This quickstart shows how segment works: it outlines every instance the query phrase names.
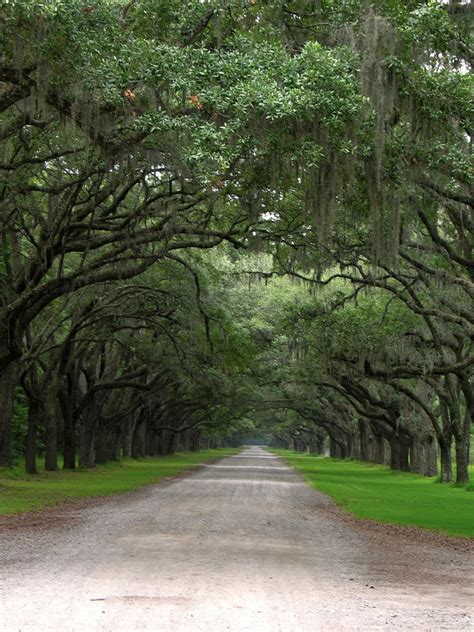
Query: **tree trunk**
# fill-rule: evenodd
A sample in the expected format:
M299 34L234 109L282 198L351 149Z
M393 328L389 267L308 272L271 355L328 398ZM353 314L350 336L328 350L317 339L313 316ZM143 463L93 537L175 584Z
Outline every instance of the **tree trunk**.
M64 435L63 458L64 456L63 468L72 470L76 468L76 456L75 435L74 426L65 423L64 430Z
M305 445L303 441L299 438L297 438L294 440L295 446L295 451L302 452L306 451L305 450Z
M178 449L179 451L188 452L190 448L190 430L189 430L182 432L179 438L179 442Z
M170 432L168 437L167 446L167 454L170 455L174 454L176 451L176 446L178 437L176 433L172 432Z
M156 438L157 433L149 419L146 423L145 436L145 441L144 450L145 456L151 457L156 456L157 436Z
M424 475L429 477L438 475L438 467L436 445L435 439L432 435L427 438L426 447L425 445L426 453L425 466Z
M405 471L409 471L409 450L408 446L404 445L399 437L394 437L389 440L391 452L390 465L391 469L396 470Z
M374 453L374 462L378 464L385 464L385 448L384 437L379 433L374 433L375 446Z
M145 456L144 448L145 438L145 433L146 429L145 424L141 418L135 425L132 442L132 458L141 458Z
M469 461L469 434L467 437L462 434L455 436L456 464L456 483L465 483L469 481L469 473L468 469Z
M121 441L121 445L122 457L125 459L131 458L132 452L133 427L129 428L127 425L126 431L122 433Z
M121 433L120 428L116 425L114 428L114 435L113 442L114 440L113 447L113 451L112 460L117 461L119 461L121 457L120 451L121 445Z
M413 437L410 449L410 471L422 474L425 476L435 476L437 473L437 458L434 437L430 435L421 437L417 436Z
M54 471L58 469L58 465L57 458L58 454L57 443L58 436L57 429L57 411L56 400L57 394L56 387L54 384L46 390L43 405L44 418L45 440L45 469L48 471Z
M121 443L122 455L124 459L131 458L132 454L132 450L133 438L138 418L140 413L134 413L131 418L126 420L122 422L121 429Z
M75 432L76 420L74 414L73 405L70 400L62 401L63 421L63 456L64 458L63 469L75 469L76 465L76 439Z
M12 465L12 420L15 395L15 390L18 379L18 366L16 362L11 364L0 373L0 467L5 467L10 468Z
M75 411L75 407L77 396L77 376L72 372L67 374L66 378L58 390L58 399L60 404L63 420L63 455L64 459L63 464L64 469L76 469L76 434L77 416Z
M38 474L37 467L37 434L39 422L39 418L40 402L35 398L29 398L28 423L25 457L25 469L28 474Z
M95 406L88 406L83 412L81 420L80 445L79 448L79 466L83 468L91 468L95 467Z
M459 424L459 429L455 436L456 456L456 483L465 483L469 481L469 472L468 468L469 464L470 434L474 413L474 395L471 381L464 375L461 381L461 386L464 397L464 408L465 408L463 420Z
M352 434L348 433L346 433L346 438L345 451L344 458L351 458L353 453L353 439Z
M320 434L319 432L314 434L311 440L311 446L310 444L311 451L312 453L317 454L322 454L322 453L324 449L324 441L325 437L321 432Z
M407 473L410 469L409 464L409 445L404 444L406 443L401 442L401 460L400 464L401 468L400 467L401 471L406 471Z
M196 431L192 431L191 437L190 448L191 451L195 452L199 451L200 447L200 434L199 430L194 430Z
M449 438L438 439L440 448L441 472L441 478L442 482L452 482L452 471L451 448L451 442L452 440L450 436Z
M390 468L393 470L400 470L401 456L401 447L400 442L396 439L389 439L390 449Z
M95 462L97 464L103 464L112 459L114 451L114 439L113 432L101 420L102 423L96 424L95 438L94 442Z
M368 438L367 425L364 419L358 419L359 441L359 457L361 461L369 461L369 451Z
M416 473L423 474L425 469L425 447L424 438L418 435L414 435L411 440L410 453L410 472Z
M334 438L330 437L329 452L330 457L334 458L343 459L346 457L346 449L345 445L341 442L334 439Z

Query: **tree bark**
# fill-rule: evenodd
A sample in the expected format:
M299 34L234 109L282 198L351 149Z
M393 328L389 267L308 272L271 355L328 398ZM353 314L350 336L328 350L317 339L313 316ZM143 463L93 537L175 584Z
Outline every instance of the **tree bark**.
M190 449L191 451L196 452L200 450L200 432L199 430L195 430L191 432L191 436Z
M142 419L139 419L136 424L134 428L132 443L132 458L141 458L145 456L144 446L145 432L145 424Z
M69 390L67 393L60 393L60 400L63 417L63 456L64 460L63 465L63 469L75 469L76 465L76 438L75 434L76 424L76 419L74 413L74 405L72 399L72 394Z
M390 468L393 470L400 470L401 460L401 447L400 443L397 439L393 438L389 439L390 449Z
M28 426L25 455L25 468L27 473L32 474L38 474L37 465L37 434L39 422L40 410L40 403L38 399L34 398L29 398L28 422Z
M119 461L121 456L120 452L121 446L121 434L120 429L117 425L114 427L113 448L113 454L111 458L115 461Z
M63 468L72 470L76 468L76 452L75 429L75 423L69 418L64 420L63 456L64 460L63 464Z
M133 438L138 418L139 418L140 412L134 412L131 417L123 421L121 425L121 442L122 456L127 459L132 457L132 452Z
M378 464L385 464L385 447L384 438L382 434L378 433L374 433L374 439L375 443L374 450L374 462Z
M423 474L425 469L425 445L424 438L418 435L414 435L411 440L410 453L410 472L416 473Z
M390 458L390 465L391 469L396 470L405 471L409 471L409 447L402 442L399 437L393 437L389 439L391 455Z
M179 438L179 442L178 449L180 451L186 452L189 451L190 437L190 430L189 430L182 432Z
M94 451L95 455L94 464L103 464L110 460L112 449L111 451L112 438L109 429L102 423L98 423L96 426L94 442Z
M330 457L335 458L342 459L346 458L346 446L341 442L331 437L330 436L329 449Z
M441 482L452 482L452 467L451 450L451 446L452 438L445 437L442 439L437 438L439 443L440 449L441 471Z
M456 483L465 483L469 481L469 473L468 469L469 461L469 434L466 438L463 433L455 436L456 465Z
M65 470L74 470L76 467L76 426L77 418L75 412L75 390L74 377L68 374L66 383L59 388L58 395L60 405L63 418L63 451L64 461L63 466Z
M177 438L178 438L176 433L172 432L171 431L168 435L167 441L166 454L171 455L175 453L176 451Z
M58 463L57 461L58 453L57 438L58 440L57 425L57 410L56 401L57 393L55 383L51 387L46 390L43 403L45 438L45 469L48 471L54 471L58 469Z
M148 419L146 423L145 435L145 439L144 452L146 456L152 457L156 455L156 449L157 445L156 434L157 434L152 425Z
M436 476L438 473L438 466L436 446L435 438L432 436L428 436L426 444L426 457L425 470L424 472L425 476Z
M92 404L86 407L81 417L81 427L79 453L79 466L83 468L95 468L95 433L96 411L95 406Z
M12 422L15 394L15 390L18 380L18 367L17 363L11 363L4 370L0 372L0 467L10 468L12 465Z
M364 419L358 419L359 441L359 457L361 461L369 461L369 449L368 438L367 425Z
M425 436L413 436L410 448L410 471L422 474L427 477L436 476L438 472L437 457L435 445L435 438L431 435Z
M346 433L346 440L344 454L344 458L351 458L353 453L353 439L352 434L348 433Z

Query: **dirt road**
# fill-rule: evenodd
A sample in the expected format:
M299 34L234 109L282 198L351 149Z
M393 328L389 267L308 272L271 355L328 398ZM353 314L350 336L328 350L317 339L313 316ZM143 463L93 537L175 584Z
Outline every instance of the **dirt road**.
M295 472L280 460L259 448L249 448L238 455L202 468L187 477L89 507L54 513L58 525L0 530L0 630L23 631L156 630L162 632L229 631L313 632L317 630L474 630L473 554L461 546L413 539L357 526L332 509L329 499L306 486Z

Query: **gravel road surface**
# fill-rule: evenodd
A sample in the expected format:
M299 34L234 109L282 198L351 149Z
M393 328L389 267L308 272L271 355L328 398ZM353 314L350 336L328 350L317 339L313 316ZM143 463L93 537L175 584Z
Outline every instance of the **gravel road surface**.
M346 517L327 497L309 488L295 472L276 457L256 447L204 467L183 478L112 499L46 512L41 518L0 525L0 630L5 631L81 631L154 630L162 632L229 631L301 632L323 630L474 630L474 572L472 547L455 541L446 541L371 528Z

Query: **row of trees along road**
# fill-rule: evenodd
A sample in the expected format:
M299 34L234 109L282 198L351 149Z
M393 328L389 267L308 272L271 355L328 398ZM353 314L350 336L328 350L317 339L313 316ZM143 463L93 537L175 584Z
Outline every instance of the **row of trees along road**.
M36 472L37 449L44 452L46 469L57 469L59 450L67 469L121 457L161 454L210 442L236 441L257 426L281 444L318 449L329 434L332 454L390 462L393 468L435 473L438 447L443 481L452 479L451 446L455 445L457 481L466 482L473 408L472 371L473 224L470 191L471 76L470 7L466 2L374 1L243 1L9 0L0 3L1 50L0 55L0 467L25 453L27 471Z

